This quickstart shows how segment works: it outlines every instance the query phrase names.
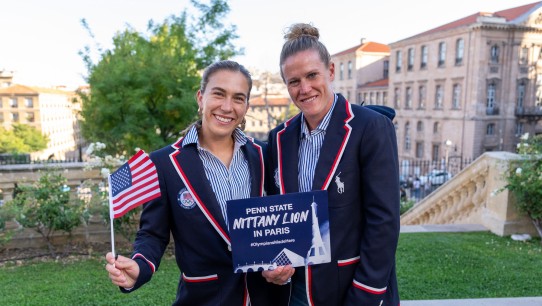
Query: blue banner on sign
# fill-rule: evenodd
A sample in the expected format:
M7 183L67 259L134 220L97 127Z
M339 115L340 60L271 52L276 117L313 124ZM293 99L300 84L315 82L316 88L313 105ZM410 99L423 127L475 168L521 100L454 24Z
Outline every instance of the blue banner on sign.
M234 271L238 273L271 270L282 265L302 266L330 262L331 258L330 250L328 200L327 191L315 191L227 201L227 216L233 256Z

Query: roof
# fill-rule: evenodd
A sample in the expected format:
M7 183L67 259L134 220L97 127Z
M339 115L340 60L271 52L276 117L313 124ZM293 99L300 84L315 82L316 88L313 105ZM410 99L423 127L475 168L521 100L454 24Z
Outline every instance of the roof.
M537 8L542 6L542 2L537 2L525 5L500 11L492 13L490 12L479 12L465 17L440 26L424 32L415 35L409 38L440 32L460 27L474 24L478 22L478 17L482 16L489 17L500 17L505 18L507 23L513 23L517 19Z
M361 88L378 87L387 87L389 83L389 79L386 78L386 79L377 80L377 81L370 82L363 84L360 86Z
M356 46L340 52L333 55L331 56L338 56L351 53L358 51L360 51L370 53L389 53L390 49L388 45L383 44L375 42L365 42L367 43L363 43Z
M71 92L52 88L48 88L34 87L17 84L8 87L0 88L0 94L19 95L27 95L50 94L60 94L67 95L72 94Z
M267 99L269 107L270 106L286 106L289 104L290 100L289 98L281 96L269 97L268 95ZM263 96L259 96L250 99L249 104L251 106L263 106L265 105L265 101Z

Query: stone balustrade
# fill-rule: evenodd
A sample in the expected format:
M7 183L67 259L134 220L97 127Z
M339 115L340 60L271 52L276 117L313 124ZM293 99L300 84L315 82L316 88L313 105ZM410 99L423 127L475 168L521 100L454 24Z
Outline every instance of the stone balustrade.
M502 188L506 185L505 174L510 166L510 162L518 159L519 155L507 152L486 152L450 180L419 202L411 209L401 216L401 225L448 224L481 224L497 235L505 236L517 233L528 233L534 236L539 235L530 219L517 211L513 196L508 190Z

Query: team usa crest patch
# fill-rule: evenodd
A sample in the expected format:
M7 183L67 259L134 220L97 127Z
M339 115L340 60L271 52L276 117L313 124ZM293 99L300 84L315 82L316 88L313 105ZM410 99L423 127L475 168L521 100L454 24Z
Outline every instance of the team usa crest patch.
M185 188L182 188L179 192L177 196L177 198L179 206L185 209L191 209L195 207L196 203L190 192Z

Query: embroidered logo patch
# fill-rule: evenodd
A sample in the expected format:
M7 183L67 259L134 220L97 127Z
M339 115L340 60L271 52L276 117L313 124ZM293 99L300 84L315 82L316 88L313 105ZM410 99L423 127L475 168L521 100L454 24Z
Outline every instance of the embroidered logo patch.
M340 195L341 194L344 192L344 182L342 182L339 176L341 173L340 171L335 178L335 182L337 185L337 191Z
M177 196L178 203L182 208L186 209L190 209L194 208L196 204L190 192L185 188L184 188L179 191L179 192Z

